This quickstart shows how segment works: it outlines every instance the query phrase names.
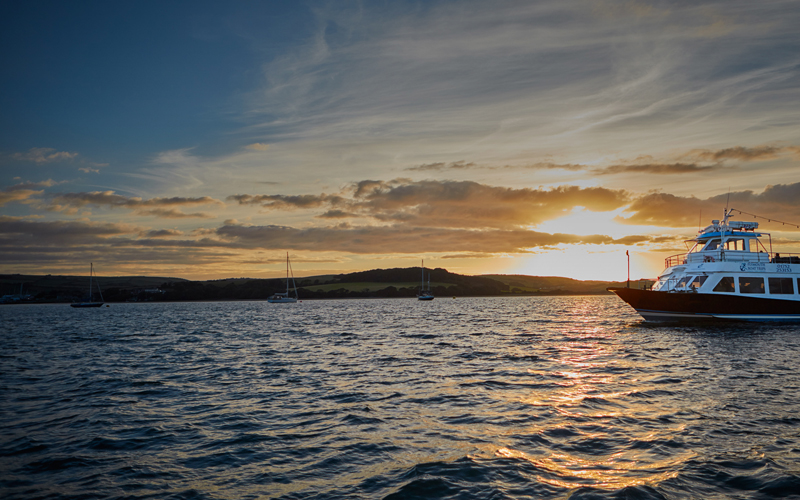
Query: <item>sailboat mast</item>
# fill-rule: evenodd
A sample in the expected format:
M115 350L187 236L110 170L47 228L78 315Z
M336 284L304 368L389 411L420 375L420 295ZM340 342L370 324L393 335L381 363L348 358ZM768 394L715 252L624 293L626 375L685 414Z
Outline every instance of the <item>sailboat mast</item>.
M289 256L287 251L286 270L286 292L288 298L289 290Z
M89 295L89 302L93 301L92 300L92 285L93 267L93 263L90 263L90 276Z
M421 262L421 290L424 290L424 259L422 259Z

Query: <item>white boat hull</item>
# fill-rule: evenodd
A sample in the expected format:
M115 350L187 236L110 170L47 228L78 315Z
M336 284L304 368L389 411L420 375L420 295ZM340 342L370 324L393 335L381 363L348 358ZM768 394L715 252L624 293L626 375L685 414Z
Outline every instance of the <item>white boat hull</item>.
M285 298L276 298L278 299L269 298L266 300L270 303L296 303L298 299L289 297L288 298L284 297Z

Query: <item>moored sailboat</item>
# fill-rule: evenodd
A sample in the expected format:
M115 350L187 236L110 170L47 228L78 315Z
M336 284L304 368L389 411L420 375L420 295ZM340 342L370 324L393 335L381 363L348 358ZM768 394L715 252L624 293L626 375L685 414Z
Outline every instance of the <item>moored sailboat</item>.
M425 287L424 258L421 263L421 271L422 273L420 290L417 296L417 300L428 301L433 300L434 296L430 288L430 273L428 279L428 287L426 291Z
M89 288L88 301L73 303L69 305L74 308L87 308L100 307L104 304L104 300L102 296L102 292L99 285L99 280L97 280L97 286L101 301L97 302L93 301L92 280L93 282L93 265L94 264L90 263L90 273Z
M287 251L286 262L286 292L279 292L275 293L266 300L270 303L296 303L298 300L297 290L290 264L288 252ZM295 296L291 298L289 285L290 275L295 295Z

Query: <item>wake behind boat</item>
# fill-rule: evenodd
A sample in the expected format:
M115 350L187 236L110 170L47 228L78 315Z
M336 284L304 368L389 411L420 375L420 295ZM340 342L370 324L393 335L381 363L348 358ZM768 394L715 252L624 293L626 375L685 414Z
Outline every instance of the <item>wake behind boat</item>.
M288 252L287 251L286 262L286 293L279 292L275 293L266 300L270 303L296 303L298 300L297 290L290 264ZM290 275L295 295L295 296L291 298L289 285Z
M671 256L665 260L665 269L652 289L608 288L630 305L647 321L716 320L759 321L783 321L800 322L800 255L773 253L771 234L757 232L758 222L728 221L733 209L725 210L723 221L714 220L693 239L694 244L688 253ZM760 241L765 235L768 239L769 249Z
M93 273L93 265L94 264L90 263L90 274L89 287L88 300L83 302L73 303L69 305L74 308L91 308L100 307L104 304L104 300L102 296L102 292L99 286L99 280L97 280L97 286L101 301L99 302L94 302L93 299L92 283Z

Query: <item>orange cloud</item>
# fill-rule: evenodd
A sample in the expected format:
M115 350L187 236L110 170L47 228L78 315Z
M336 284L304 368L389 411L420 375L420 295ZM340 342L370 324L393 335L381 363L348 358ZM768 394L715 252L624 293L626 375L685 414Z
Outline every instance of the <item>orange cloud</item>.
M721 218L723 210L726 206L736 208L765 217L800 224L800 183L768 186L761 194L748 190L719 195L705 199L699 199L695 197L682 197L664 193L652 193L636 198L624 212L632 215L626 218L618 218L617 221L633 224L653 225L669 227L695 227L707 224L709 218ZM793 230L791 226L780 226L786 230ZM702 212L704 221L699 220Z
M789 151L792 149L787 147L767 146L759 146L751 148L738 146L737 147L727 148L715 151L703 150L696 150L692 152L696 157L708 160L715 161L730 159L746 161L753 161L768 160L776 158L784 151Z
M592 172L599 175L604 175L624 173L645 173L663 175L694 173L719 169L721 165L701 165L694 163L646 163L648 164L612 165L604 168L592 169Z
M8 187L0 191L0 207L11 202L20 202L25 203L34 196L42 194L43 190L38 188L50 187L58 183L52 180L35 183L27 182Z
M387 223L423 227L462 228L511 228L536 224L570 212L573 208L580 206L592 211L610 211L624 206L630 198L626 191L601 188L582 188L575 186L562 186L550 189L510 188L490 186L470 181L414 181L407 179L396 179L389 181L365 180L349 186L343 195L237 195L227 198L243 204L256 204L272 210L328 208L321 218L364 217Z

